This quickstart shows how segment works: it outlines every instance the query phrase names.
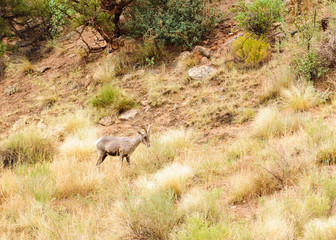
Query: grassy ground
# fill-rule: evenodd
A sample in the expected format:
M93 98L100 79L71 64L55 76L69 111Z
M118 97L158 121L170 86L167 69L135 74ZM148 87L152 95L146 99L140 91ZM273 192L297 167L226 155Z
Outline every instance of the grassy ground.
M173 53L166 53L167 64L142 67L134 70L126 52L112 56L100 56L84 65L80 55L70 56L61 43L54 43L54 51L37 63L30 63L25 59L11 65L4 80L4 89L18 81L18 92L11 95L3 94L4 99L12 105L6 108L1 103L2 123L7 115L16 124L12 126L2 125L4 134L0 147L2 160L17 163L13 168L0 168L0 225L1 239L207 239L336 239L335 216L336 180L335 176L336 148L335 98L331 84L336 75L333 69L315 82L299 79L293 72L289 61L298 47L296 39L290 38L274 48L267 62L259 67L247 69L232 61L230 51L223 55L218 49L209 61L219 70L215 75L202 81L191 81L186 76L187 68L198 64L194 57L181 60ZM121 165L118 158L108 157L102 165L100 175L95 169L96 158L95 141L103 134L133 136L142 124L152 124L151 147L139 146L131 156L131 165ZM118 120L119 113L134 106L140 113L131 121ZM42 75L36 74L36 65L50 64L51 70ZM97 123L105 116L111 117L113 124L107 128ZM69 66L62 65L62 58L75 59ZM18 101L28 96L27 100Z

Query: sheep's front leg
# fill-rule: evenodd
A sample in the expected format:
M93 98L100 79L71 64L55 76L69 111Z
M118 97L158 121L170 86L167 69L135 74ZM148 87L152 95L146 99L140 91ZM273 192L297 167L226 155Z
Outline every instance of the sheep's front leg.
M96 164L96 165L98 172L99 174L100 172L100 164L104 161L107 156L107 154L105 153L99 152L98 155L98 160Z
M121 155L120 155L121 167L123 166L123 158L125 158Z

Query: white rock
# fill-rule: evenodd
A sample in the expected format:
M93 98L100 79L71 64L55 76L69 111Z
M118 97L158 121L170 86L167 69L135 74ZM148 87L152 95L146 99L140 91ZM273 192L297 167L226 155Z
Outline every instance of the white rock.
M188 74L191 79L195 79L200 80L205 79L205 78L214 74L217 72L217 69L214 68L209 66L203 65L202 66L196 67L189 69Z
M132 109L130 110L125 112L119 116L119 119L124 120L130 120L134 119L134 118L139 112L140 111L136 109Z

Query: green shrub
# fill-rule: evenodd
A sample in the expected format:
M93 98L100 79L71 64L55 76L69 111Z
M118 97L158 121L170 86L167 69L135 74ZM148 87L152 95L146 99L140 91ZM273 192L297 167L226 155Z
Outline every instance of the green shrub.
M296 75L303 78L307 80L314 80L320 77L324 73L328 71L328 68L325 67L323 63L324 59L316 53L313 51L308 51L308 52L297 54L294 56L293 65L293 69Z
M125 201L122 206L123 213L123 217L127 225L129 231L131 235L138 239L151 239L155 240L159 239L163 240L168 239L173 228L181 222L183 215L177 211L175 204L176 199L174 193L171 191L160 191L137 199L131 192L126 193Z
M129 20L126 24L131 34L137 37L142 36L150 32L159 39L163 40L169 44L182 45L190 48L199 41L207 36L213 30L217 23L221 18L204 0L186 0L182 1L178 0L167 0L163 1L155 0L138 0L131 5L126 14Z
M264 37L259 37L255 35L245 34L245 35L237 38L232 44L232 53L234 57L235 61L242 63L246 67L253 67L257 66L266 61L269 55L270 46L269 44Z
M116 87L109 84L105 85L100 89L95 97L93 97L89 100L91 104L95 107L100 108L98 107L111 108L116 112L121 113L130 109L136 106L136 102L131 98L125 94L122 90L117 87Z
M259 35L263 35L272 28L273 23L278 22L282 20L282 14L284 7L283 0L253 0L249 3L247 3L243 0L240 1L240 2L234 10L236 14L235 20L237 21L239 27L251 33Z
M0 57L4 55L6 52L6 47L1 41L0 43Z
M9 138L5 141L2 155L3 161L4 166L14 165L18 163L22 164L26 163L31 164L52 160L55 152L55 147L50 140L43 136L39 130L30 127L20 132L15 133L9 136Z

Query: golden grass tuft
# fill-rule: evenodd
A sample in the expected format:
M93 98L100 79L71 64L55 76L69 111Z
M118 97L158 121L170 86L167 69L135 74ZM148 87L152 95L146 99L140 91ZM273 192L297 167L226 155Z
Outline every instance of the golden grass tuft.
M149 149L142 144L137 148L132 156L131 160L134 167L134 172L138 175L146 173L153 173L173 162L177 155L186 153L190 149L193 144L192 137L191 139L192 132L182 128L178 129L173 129L161 134L160 136L151 136L151 146Z
M193 175L192 169L188 166L177 163L173 163L173 164L166 167L162 169L153 175L149 179L140 179L137 185L140 189L144 188L148 190L152 190L159 191L157 190L173 191L175 195L180 196L186 188L186 183Z
M60 148L62 156L63 155L67 159L75 159L78 161L88 161L92 159L94 154L96 150L95 148L96 136L96 129L92 128L88 129L83 129L79 131L76 132L76 134L68 135L63 143Z
M65 136L69 135L74 134L78 131L81 131L92 127L92 122L89 115L86 112L82 111L78 111L75 113L70 113L65 115L61 117L58 121L61 122L62 133L61 134Z
M327 219L314 219L308 222L304 227L304 239L309 240L317 240L315 239L324 240L331 240L336 238L336 217L334 216L331 217Z
M257 115L255 120L253 124L252 135L256 137L264 139L266 138L277 137L292 133L298 130L302 125L304 120L302 116L297 114L284 114L279 111L276 107L267 107L261 109Z
M113 80L115 76L115 68L111 60L106 59L100 64L99 64L95 71L93 75L93 78L96 82L101 83L107 83Z
M281 96L282 94L283 100L284 107L293 111L303 111L315 106L318 104L318 98L313 86L304 86L306 85L296 86L292 85L289 89L282 90Z
M272 78L269 79L263 91L259 97L260 102L265 102L270 99L278 97L280 95L284 88L288 87L293 80L293 77L286 66L285 66L274 72L270 72Z
M295 233L293 225L289 220L282 216L268 216L267 218L263 220L260 224L255 227L256 232L255 234L255 238L253 239L260 240L265 239L282 240L286 240L295 239Z

